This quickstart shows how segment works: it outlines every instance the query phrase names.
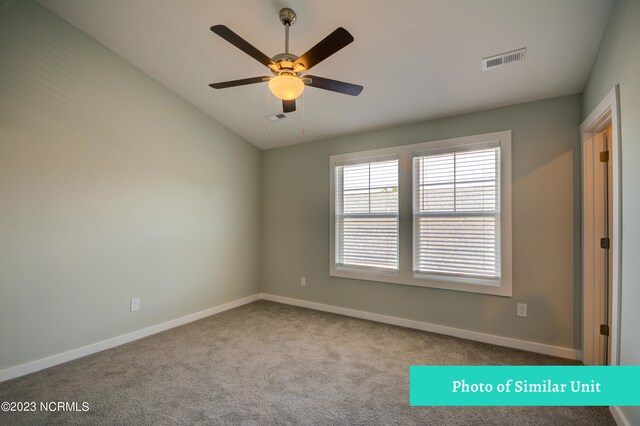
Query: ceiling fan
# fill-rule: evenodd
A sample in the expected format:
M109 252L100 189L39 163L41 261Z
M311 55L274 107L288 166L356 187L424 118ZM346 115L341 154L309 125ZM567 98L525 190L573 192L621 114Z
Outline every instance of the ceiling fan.
M285 51L270 58L224 25L215 25L210 28L212 32L218 35L264 65L271 69L273 76L262 76L229 81L209 84L213 89L220 89L264 82L268 81L271 92L283 102L283 112L287 113L295 111L296 107L295 99L301 95L305 87L308 86L355 96L359 95L363 89L362 86L311 75L300 76L313 67L349 44L354 40L353 36L342 27L338 28L305 53L299 57L289 52L289 28L296 22L296 14L291 8L283 8L279 14L280 19L285 28Z

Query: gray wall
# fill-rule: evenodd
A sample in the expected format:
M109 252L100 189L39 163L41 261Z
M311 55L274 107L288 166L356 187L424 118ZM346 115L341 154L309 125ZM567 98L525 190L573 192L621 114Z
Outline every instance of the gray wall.
M580 241L579 126L581 119L581 96L574 95L496 109L422 123L270 150L263 152L262 197L262 292L334 305L569 348L580 348ZM513 238L514 294L512 298L329 277L329 172L328 159L330 155L503 130L513 130ZM516 317L516 302L529 303L529 318ZM301 287L298 280L301 275L307 276L307 287Z
M35 3L1 1L0 12L0 369L65 351L189 314L258 292L261 152L99 44ZM142 310L129 313L129 299L141 296Z
M640 311L637 306L640 299L640 222L640 191L637 186L640 181L640 69L640 2L636 0L616 0L595 62L584 91L583 114L585 118L616 83L620 85L620 101L622 152L622 268L621 348L620 359L622 365L640 365L640 336L638 329L640 322ZM631 424L640 424L640 407L622 407Z

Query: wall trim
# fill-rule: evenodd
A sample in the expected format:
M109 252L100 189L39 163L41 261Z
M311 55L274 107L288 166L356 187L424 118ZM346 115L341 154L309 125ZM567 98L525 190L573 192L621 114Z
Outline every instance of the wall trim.
M265 293L261 293L260 298L266 300L296 306L358 318L388 324L441 334L475 341L553 356L575 360L581 360L581 351L569 348L555 346L483 333L413 320L362 311L341 307Z
M0 382L15 378L35 372L60 364L118 346L179 326L225 311L256 301L260 299L260 294L257 293L252 295L213 307L162 323L105 340L51 356L4 369L0 371Z
M16 378L134 341L167 330L256 301L260 299L363 319L476 341L501 346L565 358L577 360L581 360L581 351L573 349L499 336L407 319L362 311L266 293L259 293L152 326L37 360L0 370L0 382ZM625 426L629 424L619 407L611 407L610 409L617 423Z
M631 426L631 424L624 414L622 410L622 407L616 406L610 406L609 408L612 415L615 421L618 426Z

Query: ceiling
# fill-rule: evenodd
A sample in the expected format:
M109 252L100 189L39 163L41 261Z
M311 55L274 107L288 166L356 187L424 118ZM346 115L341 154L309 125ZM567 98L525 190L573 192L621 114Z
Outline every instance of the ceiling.
M42 4L259 148L266 149L551 97L581 92L597 52L613 0L396 0L180 0L39 0ZM283 7L292 7L299 16L290 33L290 50L299 56L339 26L346 28L355 38L354 42L312 69L312 74L365 86L362 95L354 97L312 88L305 89L304 126L306 133L302 134L302 107L284 119L267 126L267 84L261 84L217 90L208 87L209 83L270 74L268 69L209 30L213 24L224 24L269 56L284 52L284 30L277 13ZM486 71L481 70L481 58L527 46L525 61ZM281 111L281 104L272 97L270 114Z

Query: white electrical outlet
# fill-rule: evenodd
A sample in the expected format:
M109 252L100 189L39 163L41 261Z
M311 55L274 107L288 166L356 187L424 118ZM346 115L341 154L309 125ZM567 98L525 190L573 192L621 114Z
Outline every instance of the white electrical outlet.
M306 277L302 276L301 278L300 276L300 286L306 286Z
M517 316L523 317L527 317L527 304L523 303L517 303Z
M131 299L130 308L131 312L136 311L138 311L140 308L140 298L133 298Z

